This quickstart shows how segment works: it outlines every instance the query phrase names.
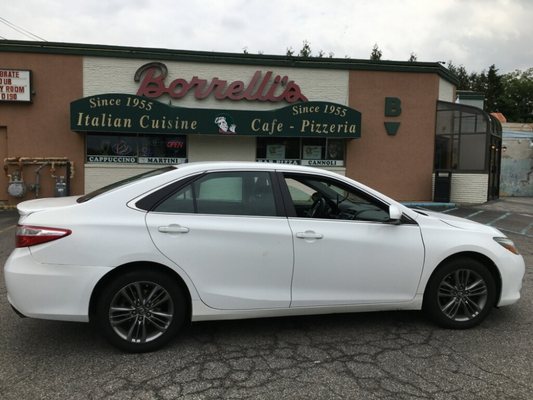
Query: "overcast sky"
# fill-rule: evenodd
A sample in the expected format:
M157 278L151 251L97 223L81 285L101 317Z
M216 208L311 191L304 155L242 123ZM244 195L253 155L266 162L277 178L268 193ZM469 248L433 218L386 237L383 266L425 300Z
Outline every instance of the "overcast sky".
M493 64L503 73L533 67L533 0L283 0L185 0L101 0L87 1L65 0L4 0L0 12L0 39L33 40L8 26L7 21L48 41L227 52L242 53L245 47L250 53L285 54L289 46L298 52L304 40L308 40L315 55L321 50L334 53L334 57L368 59L373 46L377 43L383 54L382 59L405 61L413 51L420 61L452 61L456 65L464 65L469 72L480 72Z

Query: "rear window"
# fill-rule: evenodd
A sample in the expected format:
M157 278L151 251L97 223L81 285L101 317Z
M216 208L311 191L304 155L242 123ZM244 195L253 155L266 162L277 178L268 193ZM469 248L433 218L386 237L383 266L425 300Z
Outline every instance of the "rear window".
M162 168L142 173L108 185L91 192L77 199L77 203L82 203L92 199L93 198L107 192L120 187L139 180L158 175L174 170L177 167L171 166Z

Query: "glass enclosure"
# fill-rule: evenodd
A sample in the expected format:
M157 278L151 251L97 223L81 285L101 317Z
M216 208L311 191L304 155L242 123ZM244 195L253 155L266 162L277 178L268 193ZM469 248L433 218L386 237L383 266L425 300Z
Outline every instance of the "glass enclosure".
M500 122L479 108L460 104L438 101L437 106L435 152L434 166L435 170L448 170L461 173L489 173L489 199L497 198L499 189L500 160L502 131Z

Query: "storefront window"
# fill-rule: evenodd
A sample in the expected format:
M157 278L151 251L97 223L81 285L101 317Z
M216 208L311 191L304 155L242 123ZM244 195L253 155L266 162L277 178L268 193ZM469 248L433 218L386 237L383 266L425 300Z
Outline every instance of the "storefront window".
M325 159L324 157L324 153L326 142L326 140L322 139L303 139L302 144L302 159L307 160L321 160Z
M122 163L131 164L135 163L144 164L177 164L186 162L186 136L174 135L136 135L126 136L91 134L87 134L87 142L86 163Z
M300 139L296 138L278 138L274 139L266 138L257 138L257 147L256 156L258 160L269 160L281 162L283 160L287 161L292 160L296 161L300 159Z
M435 169L447 169L457 171L484 171L486 168L487 150L487 138L489 134L486 114L480 109L473 107L461 105L453 103L439 102L437 112L436 137L435 160Z
M340 160L344 161L345 151L345 140L341 139L328 139L327 143L327 147L326 160Z
M345 139L307 138L261 138L257 138L257 150L256 155L257 161L277 163L286 163L319 166L345 166Z
M186 136L158 135L139 135L138 139L139 151L139 163L163 163L173 163L171 164L185 162L186 156ZM154 161L155 160L160 160L160 162Z
M93 135L87 135L87 162L131 163L137 163L137 138L133 136Z

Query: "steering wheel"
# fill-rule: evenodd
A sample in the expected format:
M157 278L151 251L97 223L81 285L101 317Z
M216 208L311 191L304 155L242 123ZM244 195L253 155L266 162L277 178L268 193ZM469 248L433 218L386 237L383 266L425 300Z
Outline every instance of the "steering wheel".
M307 216L312 218L319 217L324 217L327 209L327 204L326 200L319 192L315 192L312 196L313 203L307 212Z

